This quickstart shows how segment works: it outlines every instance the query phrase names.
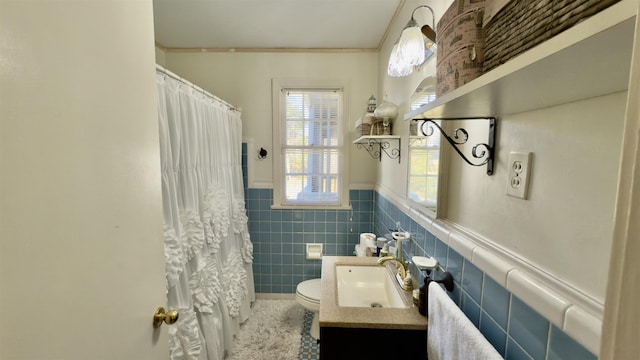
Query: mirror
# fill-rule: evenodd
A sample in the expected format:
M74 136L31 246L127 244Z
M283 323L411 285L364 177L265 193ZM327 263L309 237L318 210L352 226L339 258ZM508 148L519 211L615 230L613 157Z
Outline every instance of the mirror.
M427 137L419 133L422 122L412 120L418 129L418 134L410 136L409 143L408 178L407 193L407 197L413 201L424 207L435 215L437 210L440 157L440 137L437 133Z
M422 121L412 119L409 123L409 138L408 151L407 198L415 203L424 213L433 218L437 216L441 161L441 137L438 130L429 137L422 133ZM435 100L435 77L426 77L417 87L411 98L410 109L414 110Z

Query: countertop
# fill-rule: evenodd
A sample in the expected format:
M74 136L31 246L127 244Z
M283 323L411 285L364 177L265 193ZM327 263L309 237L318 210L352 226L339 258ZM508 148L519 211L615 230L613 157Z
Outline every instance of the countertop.
M376 265L377 257L333 256L322 256L322 272L321 281L322 291L320 304L319 319L320 327L367 328L417 330L427 330L427 317L420 315L417 306L413 304L411 291L402 290L394 280L394 284L401 293L406 304L412 304L407 308L384 308L362 307L341 307L337 305L337 296L335 276L335 265ZM393 262L389 262L386 266L392 266Z

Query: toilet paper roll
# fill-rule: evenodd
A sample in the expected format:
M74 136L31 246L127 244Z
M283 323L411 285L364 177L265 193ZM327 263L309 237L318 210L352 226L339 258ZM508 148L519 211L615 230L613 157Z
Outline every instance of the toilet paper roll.
M355 247L355 253L357 257L364 257L366 256L366 252L364 247L360 247L362 246L360 244L356 244Z
M306 244L306 259L314 259L318 260L322 259L323 244L315 243L308 243L310 244Z
M372 233L361 233L360 236L360 243L361 247L371 247L375 248L376 246L376 235Z
M364 247L359 244L355 244L355 250L354 252L356 256L361 257L369 257L374 256L375 252L375 250L368 247Z

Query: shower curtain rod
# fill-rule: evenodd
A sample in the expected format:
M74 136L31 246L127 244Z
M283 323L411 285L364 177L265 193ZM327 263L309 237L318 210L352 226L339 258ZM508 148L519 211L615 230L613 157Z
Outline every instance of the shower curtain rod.
M240 112L242 108L234 106L200 87L185 79L165 68L160 65L156 64L156 71L160 72L191 87L196 90L206 95L228 107L231 110Z

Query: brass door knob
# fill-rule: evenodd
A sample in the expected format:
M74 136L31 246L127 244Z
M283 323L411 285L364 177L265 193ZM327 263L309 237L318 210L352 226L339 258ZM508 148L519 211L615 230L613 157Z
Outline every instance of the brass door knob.
M153 328L159 328L164 321L167 325L171 325L177 322L179 315L178 311L173 310L166 312L163 307L159 307L156 311L153 317Z

